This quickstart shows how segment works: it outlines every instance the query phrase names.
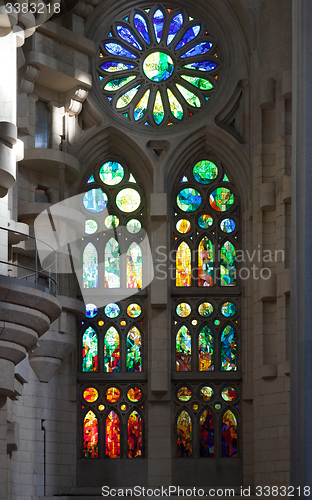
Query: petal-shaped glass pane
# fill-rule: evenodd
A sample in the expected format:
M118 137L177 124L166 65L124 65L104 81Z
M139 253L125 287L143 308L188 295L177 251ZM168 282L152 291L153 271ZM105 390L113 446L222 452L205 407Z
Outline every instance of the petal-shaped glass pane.
M126 49L120 45L116 43L106 43L105 46L106 50L111 54L119 56L121 56L129 58L136 58L137 56Z
M181 40L175 48L175 50L177 50L185 45L192 40L197 37L200 31L201 27L200 25L196 25L192 27L188 29L188 30L185 34Z
M125 188L118 193L116 197L116 202L117 208L124 212L130 213L131 212L135 211L140 205L141 201L141 197L139 193L135 189L129 188Z
M193 169L193 173L194 179L198 182L202 184L208 184L212 182L217 178L218 174L218 169L216 165L212 162L207 160L202 160L198 162L197 162Z
M120 78L114 79L110 81L105 85L104 90L109 91L115 91L121 88L136 78L135 74L131 76Z
M120 338L116 328L112 326L107 331L104 338L104 373L115 373L120 372Z
M104 256L105 280L105 285L104 283L105 288L120 288L120 254L119 245L117 241L112 237L105 245Z
M214 420L211 414L208 410L204 410L200 417L199 426L199 445L200 457L214 457Z
M153 18L153 22L156 39L158 43L160 42L162 35L163 28L164 24L164 16L163 12L159 9L157 9L154 14Z
M212 43L206 42L201 42L191 49L185 53L181 55L181 58L190 57L198 55L203 54L209 51L212 46Z
M144 94L142 98L141 98L139 102L136 106L134 110L134 117L135 121L137 121L141 119L143 117L147 110L150 92L150 89L148 89Z
M141 85L139 85L131 89L124 94L117 100L116 104L116 108L119 109L128 106L137 93Z
M103 183L111 186L119 184L122 180L124 176L124 169L121 164L115 161L109 161L104 163L101 167L99 172L99 176L101 180Z
M86 415L84 419L83 428L83 458L98 458L98 421L94 413L90 410Z
M173 18L170 24L168 37L167 38L167 45L169 45L175 37L178 32L182 26L183 24L183 17L182 13L180 13L173 17Z
M161 96L160 91L157 91L154 105L153 112L154 119L155 121L158 125L163 121L164 117L164 108Z
M188 412L184 410L182 410L178 417L177 424L177 457L192 457L192 421L190 416Z
M199 97L195 94L187 89L181 85L180 84L176 84L176 86L188 104L193 107L199 108L201 107L201 103Z
M236 352L237 348L236 339L236 335L234 329L228 324L223 331L221 337L221 371L237 371L236 360Z
M212 83L209 80L197 77L194 77L186 75L181 75L181 79L182 78L198 88L202 90L211 90L213 87Z
M142 419L138 412L135 409L130 415L128 421L128 458L133 458L142 457L142 448L143 426Z
M83 252L83 288L98 288L98 254L96 248L90 241L86 246Z
M179 101L178 100L174 95L170 89L167 89L168 98L171 112L175 117L176 118L180 120L183 118L183 108Z
M185 212L192 212L197 210L201 204L202 199L200 193L196 190L192 188L185 188L178 193L177 198L177 204L179 208Z
M84 332L82 339L82 372L98 372L98 340L96 332L90 327Z
M148 29L146 21L143 16L139 14L135 14L134 19L134 24L139 33L148 45L150 44L149 34L148 33Z
M138 244L132 243L129 248L127 252L127 288L142 288L142 253L141 249Z
M213 245L210 239L204 237L201 241L198 248L198 286L213 286L214 281L213 280L213 273L214 275L213 266Z
M222 421L222 457L237 457L237 421L235 416L232 411L229 410L224 413Z
M113 72L124 71L128 69L133 69L134 67L134 65L127 64L119 62L107 62L103 64L102 63L101 67L104 71L109 72Z
M207 327L209 326L204 326L201 331L198 338L198 345L199 367L199 371L210 371L214 370L214 339L212 331Z
M221 286L236 286L236 250L234 246L230 241L226 241L221 249L220 274L221 282Z
M117 27L117 31L120 37L124 40L132 45L136 48L140 50L142 50L142 48L141 46L136 39L129 29L123 26L119 25Z
M127 337L127 347L126 362L126 366L127 372L134 372L138 373L142 372L142 339L140 331L136 327L132 327L130 331L128 332Z
M111 458L120 458L120 421L118 416L116 412L111 411L107 417L106 421L105 438L105 451L106 457Z
M177 250L176 257L176 286L191 286L191 251L189 247L186 242L182 242L179 246Z
M198 62L195 62L185 65L184 68L202 71L210 71L214 70L217 66L217 64L210 61L202 61Z
M184 324L177 333L176 338L176 371L191 371L191 364L192 366L191 359L191 336L189 331Z

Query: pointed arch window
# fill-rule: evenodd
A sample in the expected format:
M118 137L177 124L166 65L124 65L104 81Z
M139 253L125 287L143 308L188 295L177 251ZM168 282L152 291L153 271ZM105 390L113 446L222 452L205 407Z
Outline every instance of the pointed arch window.
M117 330L114 326L111 326L105 334L104 339L104 372L110 373L113 372L115 373L120 372L120 338L119 334Z
M176 255L176 286L182 287L183 286L191 286L191 251L189 245L184 241L182 241L177 250Z
M127 288L142 288L142 251L140 247L137 243L133 242L129 247L127 253Z
M207 408L200 414L199 427L199 451L201 457L214 457L214 420L212 415Z
M138 373L142 372L142 337L140 332L137 327L132 327L129 331L127 335L127 355L126 366L127 372L134 372Z
M120 423L120 419L117 413L112 410L108 415L106 419L105 440L105 450L107 458L120 458L120 444L121 438Z
M129 416L128 419L127 434L128 432L128 458L135 458L142 457L143 445L143 424L142 419L138 411L134 410Z
M83 252L83 288L98 288L98 254L96 249L94 245L90 241L86 246Z
M200 372L205 371L214 371L214 337L213 333L206 324L201 330L198 337L199 369Z
M82 339L82 372L98 372L98 338L96 333L91 326L84 332Z
M85 458L98 458L98 421L95 414L90 410L86 415L84 419L83 428L83 441L84 445L83 452Z
M177 333L176 338L176 371L191 371L192 363L192 359L191 357L192 353L191 336L189 331L184 324Z
M192 420L189 413L185 410L182 410L179 415L177 421L177 457L192 457Z
M110 238L110 240L106 243L104 253L105 280L105 288L120 288L120 252L119 245L115 238Z
M222 424L222 457L237 457L237 422L236 418L234 414L231 410L227 410L223 415Z

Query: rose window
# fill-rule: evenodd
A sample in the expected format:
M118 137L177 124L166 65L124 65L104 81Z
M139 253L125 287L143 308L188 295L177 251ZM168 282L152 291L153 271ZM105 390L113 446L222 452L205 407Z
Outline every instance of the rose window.
M205 106L216 90L220 65L218 57L216 40L207 29L203 21L189 16L185 10L179 9L174 10L158 6L151 9L135 9L122 19L113 23L107 37L102 41L99 52L97 67L100 88L109 102L112 109L130 122L157 127L180 123L191 117Z

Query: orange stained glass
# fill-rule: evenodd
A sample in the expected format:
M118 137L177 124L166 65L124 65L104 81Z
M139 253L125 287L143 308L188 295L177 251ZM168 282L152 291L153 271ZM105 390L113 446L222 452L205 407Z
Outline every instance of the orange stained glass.
M98 422L96 417L94 413L90 410L86 415L84 419L83 430L83 441L84 447L83 454L84 458L98 458Z
M198 286L212 286L214 281L213 280L213 246L211 241L205 236L201 241L198 248Z
M192 457L192 421L190 416L188 412L184 410L182 410L178 418L177 423L177 457Z
M106 397L109 402L113 403L117 402L120 398L120 392L117 388L113 387L110 387L106 392Z
M118 416L116 412L111 411L107 417L106 422L105 444L106 450L106 456L109 458L120 458L120 421Z
M133 387L128 390L127 395L128 399L132 402L139 402L142 397L142 391L137 387Z
M135 409L130 415L128 421L128 458L136 458L142 456L142 437L143 431L142 419L138 412Z
M183 241L179 246L177 250L176 257L176 286L191 286L191 251L187 243Z
M90 403L95 402L98 398L98 392L95 388L91 387L89 387L83 392L83 396L86 401Z

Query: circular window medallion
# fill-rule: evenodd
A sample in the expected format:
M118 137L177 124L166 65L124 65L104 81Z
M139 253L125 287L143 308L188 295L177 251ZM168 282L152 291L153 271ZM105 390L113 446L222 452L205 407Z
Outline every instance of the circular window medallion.
M120 390L115 387L110 387L106 392L106 397L109 402L113 403L117 402L120 398Z

